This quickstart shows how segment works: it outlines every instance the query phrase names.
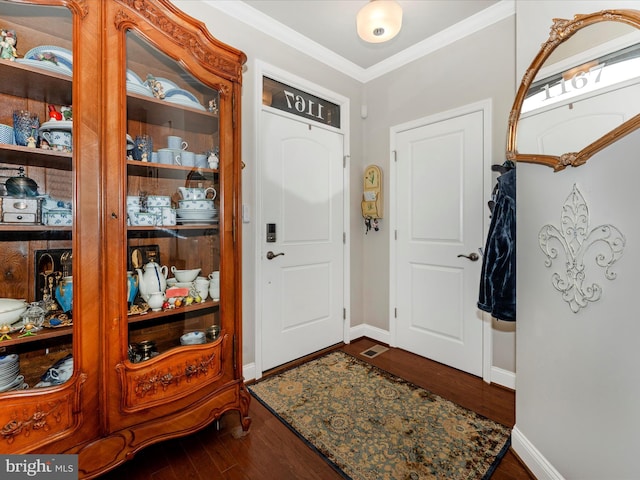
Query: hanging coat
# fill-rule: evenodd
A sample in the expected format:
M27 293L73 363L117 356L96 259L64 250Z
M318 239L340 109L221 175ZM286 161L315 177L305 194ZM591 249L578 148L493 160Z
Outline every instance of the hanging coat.
M514 168L498 177L498 189L483 257L478 308L489 313L498 320L515 321L516 317L516 169Z

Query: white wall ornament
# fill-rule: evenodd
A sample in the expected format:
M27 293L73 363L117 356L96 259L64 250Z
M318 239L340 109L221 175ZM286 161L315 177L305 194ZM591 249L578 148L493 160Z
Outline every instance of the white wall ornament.
M613 265L622 255L626 241L624 235L614 226L609 224L601 225L589 230L589 213L587 205L575 183L562 208L560 229L550 224L543 226L539 233L539 245L546 256L545 265L551 267L553 260L557 258L561 250L564 252L566 271L552 273L552 284L559 292L575 314L590 303L600 300L602 290L601 286L587 279L587 274L591 274L594 267L598 266L604 268L604 276L609 280L614 280L617 274L610 270Z

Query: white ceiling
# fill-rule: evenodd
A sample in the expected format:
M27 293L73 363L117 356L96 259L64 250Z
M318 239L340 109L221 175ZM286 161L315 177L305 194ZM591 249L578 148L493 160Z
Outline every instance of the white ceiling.
M314 57L359 80L365 82L416 59L515 13L514 0L397 0L403 10L403 24L400 33L388 42L380 44L370 44L357 37L355 20L358 10L369 1L367 0L207 0L207 4L228 14Z

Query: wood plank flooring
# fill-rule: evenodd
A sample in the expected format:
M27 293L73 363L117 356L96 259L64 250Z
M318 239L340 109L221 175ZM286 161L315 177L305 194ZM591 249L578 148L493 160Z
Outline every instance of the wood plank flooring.
M192 435L159 443L140 452L134 459L102 476L101 480L216 480L337 480L342 478L327 463L257 401L253 399L250 408L252 423L249 433L242 436L237 413L230 413L221 418L219 430L213 425ZM398 349L391 349L371 359L358 355L378 343L366 338L362 338L340 348L428 390L507 426L513 426L515 419L515 395L513 391L490 385L476 377ZM492 475L492 480L536 480L510 450Z

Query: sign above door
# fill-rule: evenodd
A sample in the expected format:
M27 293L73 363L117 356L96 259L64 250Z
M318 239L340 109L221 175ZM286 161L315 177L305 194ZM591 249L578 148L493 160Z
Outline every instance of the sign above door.
M322 124L340 128L340 106L324 99L264 76L263 79L263 104Z

